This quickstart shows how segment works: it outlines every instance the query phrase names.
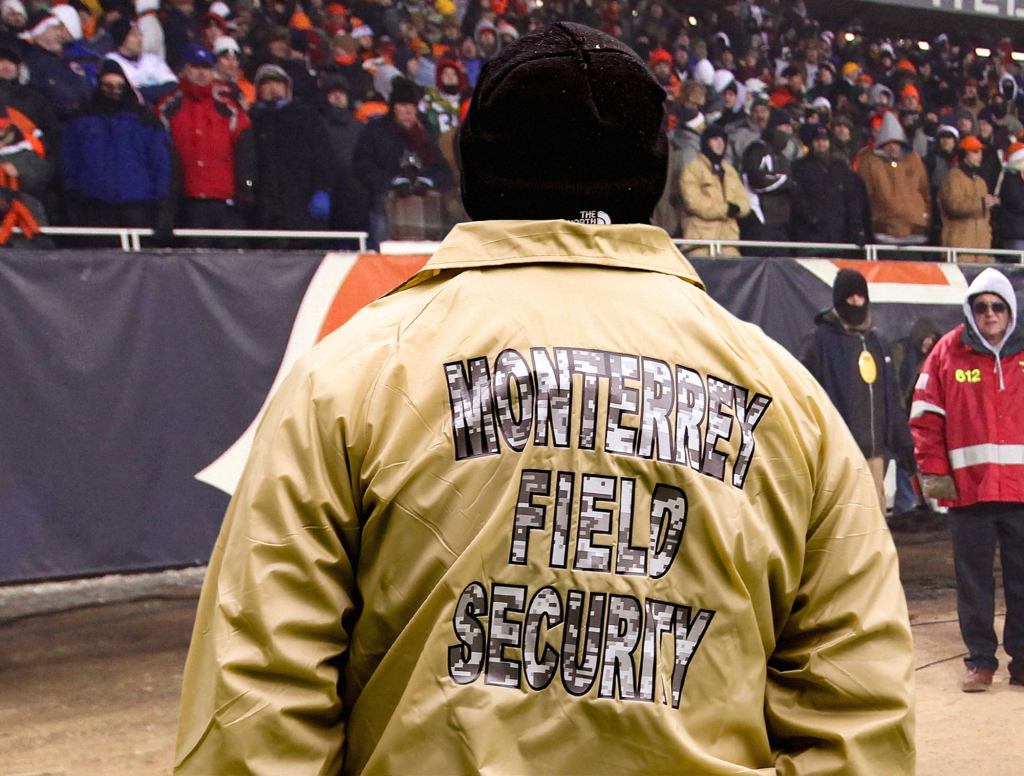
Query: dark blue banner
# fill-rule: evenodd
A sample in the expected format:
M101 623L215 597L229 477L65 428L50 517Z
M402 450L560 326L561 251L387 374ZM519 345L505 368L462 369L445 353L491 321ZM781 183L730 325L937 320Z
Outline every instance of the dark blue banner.
M0 506L0 583L205 563L267 396L295 359L364 304L415 272L425 257L382 257L288 251L142 253L59 251L48 253L8 251L0 253ZM695 259L694 263L713 297L737 315L758 324L789 349L796 351L816 312L831 305L831 280L840 266L857 266L870 277L873 319L890 341L907 335L916 317L927 314L947 329L962 320L960 305L968 282L981 268L933 264L838 262L818 260ZM1024 271L1004 267L1020 292Z

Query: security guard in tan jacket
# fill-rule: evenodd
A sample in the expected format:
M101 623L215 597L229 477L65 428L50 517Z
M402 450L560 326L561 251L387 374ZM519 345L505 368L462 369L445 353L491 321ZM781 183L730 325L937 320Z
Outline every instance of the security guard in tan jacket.
M799 364L758 329L736 319L714 302L663 231L645 224L664 186L665 160L661 90L629 48L590 28L560 22L507 47L484 68L461 138L465 206L478 222L457 226L422 271L400 289L369 306L304 358L271 402L211 560L185 674L176 770L188 774L762 773L912 774L914 765L910 631L894 553L863 458L826 396Z

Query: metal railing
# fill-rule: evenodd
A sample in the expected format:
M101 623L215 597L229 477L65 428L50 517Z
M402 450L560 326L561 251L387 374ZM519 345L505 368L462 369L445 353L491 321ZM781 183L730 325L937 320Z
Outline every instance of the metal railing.
M879 253L941 254L946 262L956 262L961 254L990 256L995 257L1003 256L1012 258L1016 263L1024 263L1024 251L1000 249L958 248L942 246L875 244L859 245L851 243L817 243L789 241L785 242L731 240L674 239L673 243L684 250L688 248L706 248L710 257L723 257L722 248L731 247L739 249L754 248L784 249L806 251L821 251L826 257L830 253L857 253L862 255L865 260L879 261Z
M788 241L773 241L676 239L672 242L682 250L697 248L707 249L707 256L729 258L731 254L722 254L723 248L750 249L764 248L808 252L820 252L823 257L838 253L857 254L869 261L879 261L879 254L940 254L945 262L957 262L960 254L1010 258L1017 263L1024 263L1024 251L1000 249L960 248L940 246L875 244L859 245L851 243L823 243ZM172 236L180 238L239 240L240 239L354 241L360 253L367 252L368 233L359 231L321 231L193 229L182 228L172 230ZM119 239L121 250L128 252L139 252L142 248L142 238L154 237L154 230L148 228L126 227L83 227L47 226L40 229L43 234L51 236L90 237L115 237ZM430 241L389 241L382 244L382 253L432 253L441 243Z
M293 240L318 240L331 241L351 240L357 243L359 252L366 252L367 248L368 233L359 231L338 231L247 230L194 229L173 229L172 236L183 238L222 239L229 240L252 239ZM40 229L42 234L50 236L89 237L118 237L122 251L129 252L137 252L142 250L142 237L153 237L155 233L153 229L132 227L83 227L45 226Z

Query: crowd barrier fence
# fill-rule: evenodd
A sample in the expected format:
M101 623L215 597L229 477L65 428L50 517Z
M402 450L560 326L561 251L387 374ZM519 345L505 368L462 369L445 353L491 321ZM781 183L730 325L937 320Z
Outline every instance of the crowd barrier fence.
M786 241L714 240L676 239L674 243L683 250L697 248L706 250L709 257L729 258L729 254L723 254L723 248L736 248L751 256L751 249L784 250L794 251L803 256L829 256L842 253L847 257L859 257L869 261L879 261L881 252L887 255L897 254L936 256L947 262L958 263L960 255L989 256L1005 263L1024 263L1024 251L1001 249L960 248L941 246L837 243ZM173 237L180 238L239 240L302 240L355 242L360 253L367 252L369 233L357 231L228 230L226 229L173 229ZM142 238L154 237L153 229L128 227L70 227L50 226L41 228L42 233L51 236L92 237L118 237L122 251L138 252L143 249ZM386 254L431 253L440 244L432 241L389 241L383 245L380 252Z

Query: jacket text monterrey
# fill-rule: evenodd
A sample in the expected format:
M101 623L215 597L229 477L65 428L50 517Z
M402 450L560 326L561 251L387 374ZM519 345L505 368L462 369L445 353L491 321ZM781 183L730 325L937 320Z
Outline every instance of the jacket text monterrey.
M495 580L469 582L458 599L451 622L457 643L448 648L448 674L456 684L470 684L482 678L489 685L544 691L559 677L566 693L583 697L597 687L597 698L660 702L679 708L686 673L716 612L660 599L589 590L581 581L590 573L663 579L670 571L682 544L688 504L681 477L640 494L644 480L589 470L585 472L521 469L517 501L511 510L508 567L539 566L571 572L577 586L562 590L548 583L531 593L525 585ZM742 489L756 449L755 432L772 398L688 367L645 356L574 347L533 347L528 358L513 348L504 350L491 362L485 355L445 364L456 462L539 447L576 448L575 463L581 463L597 452L678 466ZM673 648L660 670L661 644L670 637ZM736 433L735 456L722 450ZM650 506L645 513L636 512L637 501ZM560 648L551 645L561 627Z

